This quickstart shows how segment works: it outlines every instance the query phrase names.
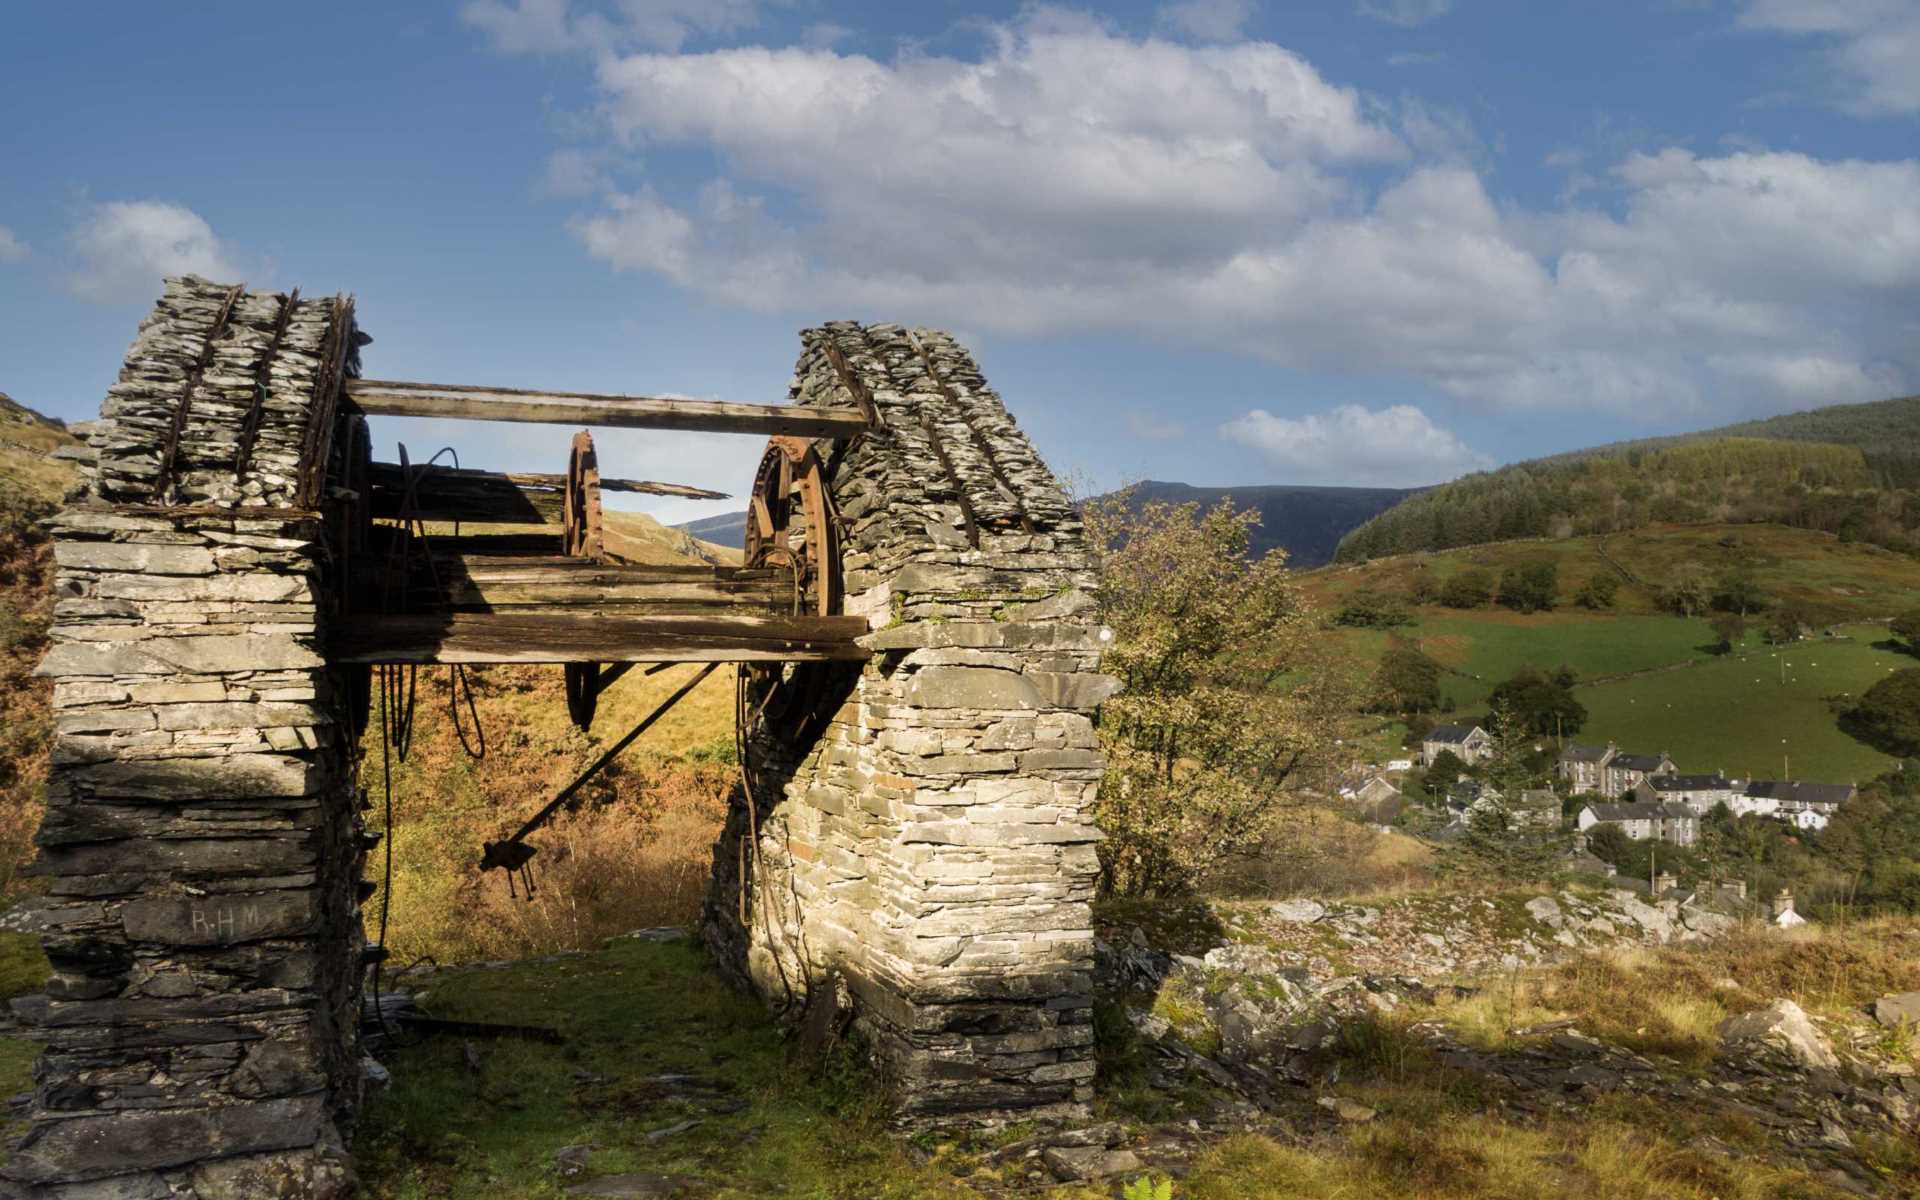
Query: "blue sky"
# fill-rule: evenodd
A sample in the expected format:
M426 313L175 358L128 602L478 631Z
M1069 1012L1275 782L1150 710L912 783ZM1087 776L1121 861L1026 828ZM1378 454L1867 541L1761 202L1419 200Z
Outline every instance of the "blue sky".
M0 391L69 420L92 416L161 274L186 269L269 287L356 293L373 377L782 400L802 326L835 317L936 324L959 332L1051 462L1097 487L1146 476L1202 483L1422 484L1494 463L1609 440L1920 389L1920 6L1912 0L1176 0L1158 5L860 4L808 0L479 0L441 4L19 5L0 49ZM624 432L601 437L607 470L738 490L758 454L752 440ZM383 422L377 436L422 452L452 441L468 465L557 470L569 430ZM676 520L721 506L664 505Z

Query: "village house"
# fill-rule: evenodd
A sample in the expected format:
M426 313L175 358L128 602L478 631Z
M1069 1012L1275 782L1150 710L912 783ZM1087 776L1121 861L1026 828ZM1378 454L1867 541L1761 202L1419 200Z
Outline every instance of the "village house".
M1564 820L1560 795L1550 788L1523 789L1512 813L1517 824L1545 830L1558 829Z
M1404 805L1403 793L1383 775L1375 775L1355 789L1342 789L1343 796L1353 802L1361 816L1372 823L1387 825L1397 820Z
M1640 782L1652 776L1676 773L1677 769L1669 755L1663 751L1657 755L1615 753L1607 762L1602 772L1601 793L1611 799L1618 799L1627 795Z
M1739 789L1735 783L1718 773L1707 775L1664 774L1648 777L1634 786L1631 793L1634 800L1642 802L1672 802L1684 804L1703 817L1719 804L1726 803L1730 809Z
M1571 791L1575 793L1600 791L1604 787L1605 768L1618 752L1616 744L1609 742L1603 746L1590 746L1575 742L1568 744L1558 760L1558 773L1569 782Z
M1638 802L1618 804L1589 804L1582 808L1577 819L1577 830L1585 833L1600 825L1617 825L1627 837L1635 840L1653 839L1681 846L1692 846L1698 838L1698 817L1688 805L1672 802Z
M1492 747L1492 739L1485 729L1478 725L1439 724L1434 726L1423 738L1421 760L1423 765L1430 767L1442 751L1450 751L1465 764L1472 765L1490 756Z
M1852 784L1827 784L1796 781L1752 780L1745 786L1744 795L1752 811L1761 811L1786 821L1803 830L1819 830L1825 828L1832 814L1857 797L1857 787Z

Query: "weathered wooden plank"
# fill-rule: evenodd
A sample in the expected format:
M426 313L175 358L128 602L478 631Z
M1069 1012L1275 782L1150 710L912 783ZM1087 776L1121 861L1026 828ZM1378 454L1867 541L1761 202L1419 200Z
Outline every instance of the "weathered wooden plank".
M455 609L553 608L582 607L616 614L621 607L644 606L658 612L663 605L696 612L702 605L770 613L790 612L793 601L792 572L780 569L691 566L687 568L617 565L570 559L514 560L503 566L484 557L435 556L433 573L417 570L402 594L404 611ZM363 559L355 572L358 579L384 579L386 567L380 559Z
M869 656L856 640L868 631L864 617L662 616L616 618L542 614L473 613L440 615L355 616L334 636L329 660L336 662L488 663L858 661Z
M609 394L558 392L377 380L347 380L346 395L367 415L526 422L630 428L646 428L834 438L851 437L870 428L868 418L857 410L794 405L754 405L727 402Z
M407 473L399 464L374 462L368 470L370 512L375 518L396 518L405 507L418 519L430 521L462 521L476 523L530 524L562 522L564 475L526 472L493 472L470 469L429 468L414 482L410 508L406 499ZM700 499L727 499L727 494L678 484L602 477L601 490Z

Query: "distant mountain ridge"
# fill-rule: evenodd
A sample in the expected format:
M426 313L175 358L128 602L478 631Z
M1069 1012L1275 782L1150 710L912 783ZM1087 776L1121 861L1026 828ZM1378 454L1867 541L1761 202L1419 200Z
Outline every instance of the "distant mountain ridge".
M1771 522L1827 532L1905 552L1920 552L1920 395L1863 404L1838 405L1691 433L1608 444L1476 473L1412 496L1360 525L1340 540L1336 561L1359 561L1384 555L1432 551L1516 538L1575 536L1640 528L1652 523Z
M1257 508L1262 520L1252 533L1250 551L1258 558L1278 549L1286 551L1290 566L1320 566L1330 561L1336 546L1348 531L1420 489L1279 485L1250 485L1234 487L1198 487L1184 483L1152 480L1133 485L1136 503L1163 502L1177 504L1196 502L1207 509L1230 496L1238 509ZM744 547L746 513L737 511L681 524L675 527L703 541L736 548Z
M1309 567L1329 563L1342 538L1352 529L1424 489L1406 489L1300 485L1250 485L1230 487L1200 487L1179 482L1147 480L1133 486L1134 503L1162 502L1176 504L1196 502L1205 510L1230 497L1238 510L1256 509L1262 517L1250 536L1250 552L1260 558L1277 549L1286 551L1290 566Z

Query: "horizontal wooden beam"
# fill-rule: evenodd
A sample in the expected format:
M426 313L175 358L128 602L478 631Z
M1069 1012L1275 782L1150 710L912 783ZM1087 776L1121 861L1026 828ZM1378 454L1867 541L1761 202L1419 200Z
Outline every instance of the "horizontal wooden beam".
M413 484L409 512L425 521L521 524L562 523L564 475L537 473L507 473L433 466L422 471ZM400 464L373 462L368 466L369 510L375 518L396 518L407 505L407 471ZM728 494L682 485L640 480L602 478L601 490L700 499L726 499Z
M613 618L547 614L459 613L442 615L352 616L345 620L331 643L332 661L347 663L526 663L864 661L869 655L856 641L869 630L861 617L659 616Z
M345 395L366 415L526 422L628 428L646 428L834 438L849 438L870 428L868 418L857 410L795 405L755 405L713 401L606 394L556 392L358 379L346 381Z
M790 612L794 601L792 572L786 569L676 565L610 564L563 558L504 560L490 557L435 554L432 572L416 569L407 588L397 590L398 606L406 612L572 610L581 615L650 615L669 612L698 613L722 608L760 616ZM353 577L373 581L372 586L385 589L388 567L382 558L371 556L358 561Z

